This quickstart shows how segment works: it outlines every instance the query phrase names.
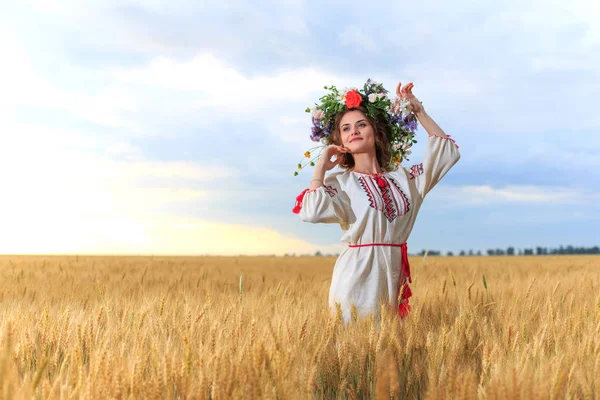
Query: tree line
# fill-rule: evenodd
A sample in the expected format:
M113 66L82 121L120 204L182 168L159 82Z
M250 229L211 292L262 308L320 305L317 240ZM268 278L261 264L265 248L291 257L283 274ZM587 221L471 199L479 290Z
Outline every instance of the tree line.
M534 248L516 248L512 246L505 249L501 248L493 249L488 249L484 252L480 250L461 250L456 253L449 251L443 255L441 251L433 250L422 250L418 253L414 254L408 253L412 256L423 256L427 253L428 256L481 256L485 255L490 256L496 256L533 255L537 256L548 255L600 255L600 246L587 247L583 246L577 247L571 245L565 246L561 246L557 248L551 248L538 246ZM325 254L318 250L313 254L314 256L337 257L340 253L330 254ZM310 254L285 253L284 257L305 256L309 256Z
M544 255L596 255L600 254L600 246L586 247L576 247L571 245L565 246L561 246L557 248L551 248L538 246L534 248L516 248L511 246L505 249L501 248L493 249L487 249L484 254L481 250L461 250L455 254L451 251L447 252L445 256L452 256L456 255L461 256L481 256L485 254L489 256L502 256L525 255L535 255L539 256ZM416 255L423 256L427 253L430 256L441 256L443 252L432 250L423 250Z

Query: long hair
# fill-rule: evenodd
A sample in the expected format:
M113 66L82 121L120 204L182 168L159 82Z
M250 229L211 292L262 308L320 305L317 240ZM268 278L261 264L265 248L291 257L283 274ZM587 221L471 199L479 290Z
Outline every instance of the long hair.
M332 144L338 145L342 145L340 126L342 117L348 112L356 110L361 111L366 117L373 128L374 132L376 158L381 168L388 171L392 169L390 164L391 156L391 150L388 129L386 129L387 125L385 121L376 121L368 115L366 108L360 106L355 108L345 110L338 113L335 118L334 127L332 138ZM348 153L341 153L342 160L339 165L339 166L347 170L354 168L355 164L354 157Z

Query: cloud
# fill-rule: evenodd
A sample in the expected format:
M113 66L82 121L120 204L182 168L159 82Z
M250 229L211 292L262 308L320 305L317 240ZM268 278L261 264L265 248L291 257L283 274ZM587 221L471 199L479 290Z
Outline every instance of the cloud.
M73 78L79 77L99 87L88 87L82 90L64 88L48 80L43 74L39 65L34 62L34 58L30 55L17 38L9 32L0 30L0 50L3 54L3 72L0 76L0 107L11 110L15 110L24 107L32 107L55 111L61 111L99 125L114 128L128 128L133 129L137 126L129 120L123 117L122 113L130 112L138 107L141 96L130 92L124 88L107 85L101 85L95 72L83 70L63 63L60 68L70 71Z
M198 254L247 255L295 253L336 252L337 246L319 246L300 239L284 235L271 228L240 223L222 223L208 220L215 214L214 209L202 209L202 201L223 202L225 192L218 186L218 181L224 179L234 183L238 172L229 167L179 161L154 161L142 159L119 161L107 158L81 146L91 145L85 142L63 146L70 133L57 130L45 130L29 124L28 129L17 126L18 135L12 136L0 149L0 175L5 191L0 209L0 253L11 254L49 253L56 254L160 254L175 255ZM182 204L193 204L198 210L198 217L180 216L175 210ZM245 199L253 199L251 192Z
M147 246L133 238L162 237L143 223L169 216L180 218L185 227L238 221L240 227L259 226L275 231L289 231L287 198L292 199L305 183L285 181L304 150L312 145L308 138L310 120L303 110L325 92L322 85L357 86L370 76L392 90L397 80L416 82L415 91L433 117L460 142L463 158L446 182L462 185L436 188L437 203L477 209L482 213L502 206L530 208L550 204L590 204L599 198L584 186L597 180L600 118L594 107L600 90L600 31L598 6L585 0L484 3L466 0L451 3L380 3L362 7L349 3L337 8L334 22L329 9L318 2L293 0L280 4L204 1L89 0L85 2L33 0L8 5L0 17L0 47L4 61L0 84L0 120L2 180L12 190L0 215L16 227L55 224L77 244L77 231L116 231L129 246ZM160 229L170 233L172 220L161 220ZM319 236L301 228L308 243ZM370 23L378 29L362 29Z
M310 67L283 70L273 75L259 74L249 78L232 66L209 53L201 53L187 61L177 61L163 56L154 58L146 65L139 67L111 69L110 76L123 84L133 84L149 88L169 90L173 96L180 92L195 92L196 98L188 104L189 108L200 110L207 107L220 109L229 113L251 113L261 109L266 110L274 103L308 100L311 93L322 91L325 83L343 80L323 71Z
M527 185L507 185L497 188L487 185L458 186L439 185L429 196L432 200L450 207L491 206L503 204L538 204L542 205L595 204L600 198L600 193L594 193L579 187L551 187Z
M153 161L138 157L134 160L114 160L97 151L97 144L83 140L78 143L69 140L73 133L56 129L49 129L36 125L2 124L13 134L7 137L0 149L0 171L3 185L9 189L1 204L0 220L16 222L20 220L37 221L41 223L50 215L61 215L65 220L81 218L86 215L103 215L108 216L112 213L133 213L155 212L169 205L220 196L217 180L237 175L237 171L231 167L180 161ZM105 143L100 143L101 148L105 148Z

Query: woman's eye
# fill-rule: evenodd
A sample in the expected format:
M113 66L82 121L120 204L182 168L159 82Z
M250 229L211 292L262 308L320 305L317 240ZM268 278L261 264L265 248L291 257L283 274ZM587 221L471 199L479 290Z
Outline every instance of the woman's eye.
M361 127L366 127L366 123L362 123L358 126L360 127L363 128Z
M343 128L344 133L345 132L349 130L348 129L350 128L347 127Z

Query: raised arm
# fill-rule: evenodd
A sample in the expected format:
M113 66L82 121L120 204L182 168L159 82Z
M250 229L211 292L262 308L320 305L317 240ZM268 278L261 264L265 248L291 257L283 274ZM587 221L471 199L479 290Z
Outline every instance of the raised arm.
M444 138L449 137L442 129L426 112L420 101L416 98L412 92L414 85L413 83L409 83L403 87L399 82L396 91L397 96L407 99L411 105L411 109L417 118L419 122L430 136L438 136Z
M321 186L324 186L325 176L326 172L332 169L341 162L341 154L350 151L344 147L335 145L330 145L324 149L315 167L313 177L310 183L309 189L314 190ZM332 161L331 159L333 156L337 157Z
M315 167L315 171L309 187L297 196L295 205L292 211L300 216L303 221L314 223L337 223L341 225L342 229L346 229L351 219L351 214L350 201L347 195L342 189L334 173L325 177L325 173L331 169L341 161L340 154L347 150L339 146L331 145L324 150L319 161ZM332 156L336 156L335 160L331 161Z
M458 147L453 139L442 130L439 126L425 111L420 101L416 98L412 92L413 84L409 83L403 89L399 83L396 91L397 95L410 101L411 106L411 110L416 116L423 127L427 132L429 136L424 160L422 164L413 165L410 169L410 173L415 181L418 190L422 197L426 195L460 159L460 155Z

